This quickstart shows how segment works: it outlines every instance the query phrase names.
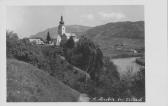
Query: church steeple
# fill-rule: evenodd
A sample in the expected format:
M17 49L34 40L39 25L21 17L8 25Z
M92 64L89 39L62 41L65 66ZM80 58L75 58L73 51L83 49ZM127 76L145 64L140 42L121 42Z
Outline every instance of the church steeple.
M58 28L58 33L60 36L66 33L65 31L65 27L63 19L63 16L61 16Z
M61 19L59 23L62 24L64 24L63 17L62 15L61 18Z

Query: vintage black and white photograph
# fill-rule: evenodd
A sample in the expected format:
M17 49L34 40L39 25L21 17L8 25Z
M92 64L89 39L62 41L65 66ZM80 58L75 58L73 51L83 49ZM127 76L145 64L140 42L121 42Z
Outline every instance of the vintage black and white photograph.
M6 64L7 76L6 83L7 97L7 102L146 102L145 75L145 28L144 5L46 5L10 6L10 5L6 7Z

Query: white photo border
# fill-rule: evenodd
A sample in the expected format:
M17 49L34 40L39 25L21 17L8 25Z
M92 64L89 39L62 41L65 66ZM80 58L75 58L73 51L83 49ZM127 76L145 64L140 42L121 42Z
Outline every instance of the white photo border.
M0 82L1 86L0 91L0 105L3 106L11 105L12 106L24 106L35 105L44 106L48 105L52 106L59 105L57 106L71 105L75 106L82 105L94 105L98 106L103 105L112 106L110 105L121 106L128 106L126 105L133 106L167 106L168 104L167 97L168 99L168 93L166 88L168 87L168 50L167 39L168 41L167 34L167 0L4 0L0 1L0 13L0 43L1 41L0 50L1 48L0 57ZM145 27L145 72L146 70L145 76L146 76L145 80L146 86L145 84L146 90L146 102L112 102L104 103L106 102L100 103L101 102L95 103L85 102L81 103L81 102L68 103L62 102L64 103L56 102L40 102L35 103L31 102L27 103L7 103L6 100L6 96L7 92L6 87L6 36L6 6L11 6L13 5L17 6L40 5L94 5L144 5Z

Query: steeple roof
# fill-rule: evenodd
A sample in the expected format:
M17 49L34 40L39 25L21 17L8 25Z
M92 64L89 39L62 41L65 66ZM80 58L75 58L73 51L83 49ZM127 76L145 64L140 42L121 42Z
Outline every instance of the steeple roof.
M62 24L64 24L63 17L62 15L61 18L61 19L59 23Z

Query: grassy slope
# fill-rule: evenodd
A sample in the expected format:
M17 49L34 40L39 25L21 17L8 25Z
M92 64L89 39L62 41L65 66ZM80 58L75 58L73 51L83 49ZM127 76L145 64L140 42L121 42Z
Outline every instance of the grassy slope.
M7 62L7 101L29 101L34 102L32 101L48 102L59 101L57 102L66 101L77 101L79 96L79 92L76 91L65 85L56 79L52 77L48 74L41 70L27 63L12 59L8 59Z

